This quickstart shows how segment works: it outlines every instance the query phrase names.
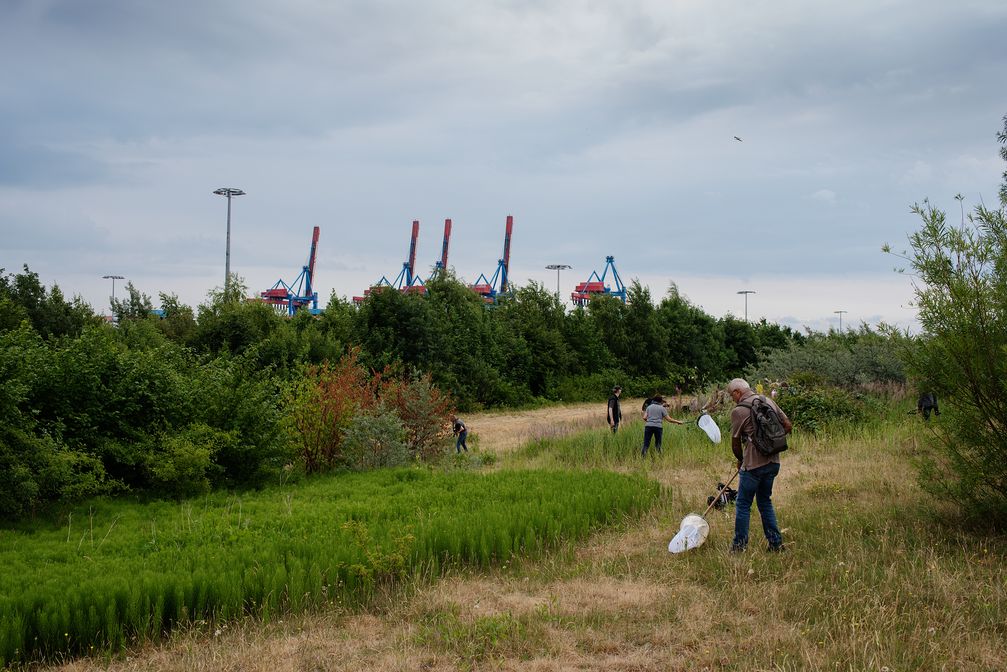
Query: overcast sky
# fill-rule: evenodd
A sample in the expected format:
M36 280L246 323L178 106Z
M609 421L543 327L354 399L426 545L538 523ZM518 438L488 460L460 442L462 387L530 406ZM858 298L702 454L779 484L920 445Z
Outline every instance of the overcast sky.
M226 199L211 193L220 186L246 190L232 205L231 268L256 292L294 280L307 260L312 226L321 227L315 283L324 304L331 293L350 298L384 275L394 279L407 256L412 219L421 220L417 259L424 278L440 253L444 218L454 220L449 265L467 282L492 273L502 252L505 217L514 215L510 280L557 286L548 264L571 264L560 276L563 297L612 255L625 283L639 278L659 299L672 284L712 315L744 315L743 289L749 289L748 317L819 329L836 326L841 309L845 326L882 321L913 326L910 278L896 274L882 243L901 249L918 223L909 206L925 197L960 220L958 192L967 210L981 200L995 206L1003 166L995 139L1007 107L1007 3L1002 1L848 0L843 2L678 0L554 1L211 0L200 4L152 0L0 0L0 267L15 273L24 265L106 313L114 273L148 294L172 293L193 307L224 282Z

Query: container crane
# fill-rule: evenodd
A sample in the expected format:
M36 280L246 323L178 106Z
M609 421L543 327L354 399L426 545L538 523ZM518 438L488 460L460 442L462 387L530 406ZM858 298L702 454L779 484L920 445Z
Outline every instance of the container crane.
M440 271L446 271L448 267L448 261L449 243L452 227L452 219L445 219L441 257L435 264L433 271L430 277L432 278Z
M513 216L507 215L506 222L503 257L498 260L498 265L492 277L488 279L483 273L470 288L481 296L486 303L496 303L499 297L507 293L509 286L508 270L509 266L510 248L513 225Z
M289 284L280 279L269 289L260 293L260 297L267 303L274 306L280 311L292 316L301 309L307 308L311 314L315 315L319 314L317 293L313 288L314 272L320 228L315 226L313 231L308 262L294 281Z
M419 220L413 220L410 247L408 259L403 264L402 269L394 281L389 281L385 275L376 283L364 292L364 296L354 296L353 301L358 304L362 303L371 292L380 291L387 287L391 287L403 292L414 293L422 293L426 291L423 281L414 275L416 250L419 228Z
M594 270L587 280L578 284L571 296L572 302L578 306L585 306L589 303L592 296L611 296L621 299L625 304L626 300L626 289L615 266L614 256L606 256L606 264L603 272L600 276ZM610 286L604 284L610 270L616 287L614 292Z

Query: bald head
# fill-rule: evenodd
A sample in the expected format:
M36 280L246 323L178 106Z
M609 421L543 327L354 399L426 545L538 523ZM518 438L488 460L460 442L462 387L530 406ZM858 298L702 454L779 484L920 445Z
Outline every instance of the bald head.
M727 390L728 394L733 396L734 392L743 392L751 389L749 384L746 380L739 378L734 378L727 386Z

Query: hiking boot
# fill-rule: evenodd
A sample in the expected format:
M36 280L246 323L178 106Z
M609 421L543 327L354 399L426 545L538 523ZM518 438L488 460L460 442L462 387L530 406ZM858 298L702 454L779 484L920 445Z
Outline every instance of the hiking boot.
M732 543L729 549L729 553L733 555L740 554L745 552L747 547L746 546L738 545Z
M768 546L767 551L771 553L782 553L786 552L786 547L782 544Z

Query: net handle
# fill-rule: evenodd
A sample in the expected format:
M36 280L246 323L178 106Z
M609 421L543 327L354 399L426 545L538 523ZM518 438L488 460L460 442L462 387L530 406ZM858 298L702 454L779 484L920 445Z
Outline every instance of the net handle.
M721 496L727 489L733 481L740 473L740 466L737 471L732 475L730 479L718 493L717 495L709 505L706 510L701 517L705 519L706 516L709 512L719 500Z

